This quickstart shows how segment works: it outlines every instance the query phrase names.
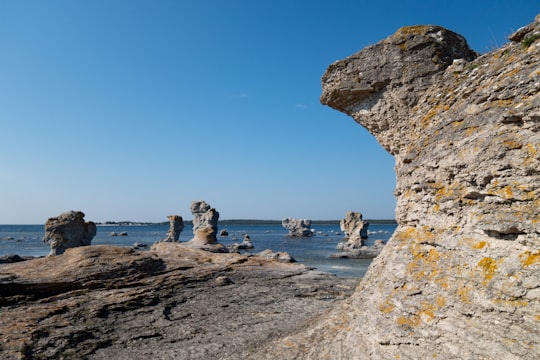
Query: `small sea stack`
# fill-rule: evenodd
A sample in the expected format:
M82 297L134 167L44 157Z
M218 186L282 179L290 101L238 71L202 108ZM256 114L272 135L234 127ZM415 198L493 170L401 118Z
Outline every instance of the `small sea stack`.
M288 230L288 236L293 237L310 237L314 235L314 233L311 229L311 220L307 219L297 219L288 217L282 220L282 226Z

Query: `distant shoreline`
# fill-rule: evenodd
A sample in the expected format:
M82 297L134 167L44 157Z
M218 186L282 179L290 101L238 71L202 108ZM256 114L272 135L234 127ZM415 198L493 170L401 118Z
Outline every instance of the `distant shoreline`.
M281 220L271 220L249 219L230 219L226 220L219 220L218 225L281 225ZM147 222L125 221L108 221L104 222L95 222L96 225L101 227L114 226L145 226L168 225L170 222ZM386 225L384 224L393 225L397 225L396 221L392 219L366 219L365 221L371 224ZM312 225L339 225L340 220L312 220ZM0 224L0 226L42 226L45 224ZM184 220L184 225L192 225L192 220Z
M218 225L281 225L281 220L272 220L250 219L229 219L225 220L219 220ZM159 222L155 223L151 222L117 221L108 221L103 223L96 223L97 226L141 226L164 225L168 225L170 222ZM373 224L379 224L398 225L395 219L368 219L363 221ZM339 225L340 220L312 220L312 225ZM188 225L192 225L192 220L184 220L184 224Z

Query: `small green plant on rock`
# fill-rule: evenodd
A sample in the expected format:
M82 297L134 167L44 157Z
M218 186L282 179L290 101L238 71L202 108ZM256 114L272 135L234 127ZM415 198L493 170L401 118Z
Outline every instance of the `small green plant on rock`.
M540 38L540 34L536 33L534 34L533 34L524 38L521 42L524 48L527 48L532 44L538 39Z

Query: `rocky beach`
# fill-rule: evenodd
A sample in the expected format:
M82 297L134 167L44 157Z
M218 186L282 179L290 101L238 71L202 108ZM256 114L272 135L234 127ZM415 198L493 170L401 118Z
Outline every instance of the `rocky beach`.
M513 33L505 45L481 56L470 48L463 36L439 26L408 26L353 55L330 65L322 78L322 103L346 114L368 130L396 160L397 230L359 282L315 271L303 265L278 261L280 256L253 256L229 252L216 238L219 213L204 202L192 203L192 214L199 214L191 241L174 242L175 232L143 253L116 246L95 245L70 248L53 231L59 228L54 219L50 222L51 256L0 266L0 357L7 359L477 359L540 359L540 56L540 15L534 21ZM93 226L78 219L84 239L94 232ZM359 234L349 245L362 248L361 226L350 228Z
M0 269L0 352L2 359L235 359L255 357L258 349L277 339L300 331L349 296L354 290L357 280L341 278L312 270L300 264L284 263L262 257L227 253L216 253L190 248L179 243L163 242L144 252L108 245L87 246L69 249L62 255L3 265Z

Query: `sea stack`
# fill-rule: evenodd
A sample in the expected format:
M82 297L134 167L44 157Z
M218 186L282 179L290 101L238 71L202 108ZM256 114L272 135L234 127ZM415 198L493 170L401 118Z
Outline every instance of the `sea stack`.
M296 219L288 217L282 220L282 226L288 230L288 236L295 237L309 237L315 235L311 229L311 220L307 219Z
M340 221L340 228L345 234L348 238L349 243L358 247L365 245L363 239L368 238L368 229L369 223L363 221L363 215L359 212L354 212L350 211L346 213L345 218Z
M331 64L322 78L322 103L343 112L370 131L387 151L395 157L398 228L379 256L375 258L351 299L344 306L305 331L268 346L266 355L284 358L398 359L540 359L540 163L540 15L535 22L510 37L513 41L478 58L462 36L438 26L414 26L401 28L393 35L345 59Z
M63 254L69 248L90 245L93 238L97 232L96 224L90 221L85 223L84 218L85 214L80 211L70 211L62 213L56 217L49 218L46 222L45 227L45 234L43 238L43 242L49 245L51 249L48 256Z
M169 225L169 229L166 238L161 241L165 242L178 242L182 231L184 228L183 218L181 216L177 215L170 215L166 217L168 218L170 223Z
M226 252L227 250L224 246L217 241L219 212L204 201L193 201L191 204L191 212L193 216L193 231L194 237L186 244L189 246L203 249L211 251Z

